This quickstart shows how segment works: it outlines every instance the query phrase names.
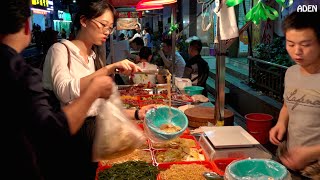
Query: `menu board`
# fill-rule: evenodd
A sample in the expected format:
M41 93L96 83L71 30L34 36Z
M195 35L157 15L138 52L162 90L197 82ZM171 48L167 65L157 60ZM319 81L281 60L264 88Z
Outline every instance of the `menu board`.
M124 30L131 29L135 29L135 25L138 24L139 24L138 19L139 18L118 18L117 23L117 30Z

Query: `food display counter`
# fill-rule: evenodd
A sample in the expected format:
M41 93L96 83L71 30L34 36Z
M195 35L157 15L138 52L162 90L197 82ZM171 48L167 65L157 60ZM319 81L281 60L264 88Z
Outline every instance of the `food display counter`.
M173 180L179 178L179 174L183 174L189 177L196 177L193 179L199 179L203 178L202 173L207 171L211 171L215 172L216 168L213 163L209 159L201 147L198 141L195 137L191 135L189 130L186 130L184 134L179 137L170 141L162 142L153 142L148 140L144 146L140 148L135 150L131 153L125 156L115 159L107 160L99 162L99 166L97 170L97 174L96 179L109 179L105 176L110 175L117 177L121 179L114 171L108 173L115 164L119 164L128 163L133 161L138 162L145 163L151 167L157 167L157 173L145 173L152 176L144 177L146 179L168 179ZM192 171L188 171L189 174L186 174L186 169L192 169L193 166L197 172ZM140 124L139 126L143 131L143 125ZM174 174L176 174L177 178L173 178ZM145 171L137 170L140 173Z
M172 180L179 179L204 179L203 172L214 172L223 177L226 166L230 163L234 161L246 158L258 158L271 159L272 155L258 143L250 147L226 148L215 148L205 132L196 131L193 127L188 127L182 135L169 141L158 142L154 142L149 138L144 145L127 155L115 159L100 161L96 176L96 180L105 179L109 179L113 177L116 179L122 179L123 174L129 173L130 179L149 179L164 180L168 179ZM167 84L159 84L154 86L146 85L123 85L118 87L123 103L126 108L140 108L145 105L150 104L155 104L167 106L169 101ZM195 102L193 97L176 90L172 90L171 96L172 106L179 107L190 107L201 106L201 104ZM137 120L138 127L144 132L144 124ZM123 167L131 167L130 172L123 172L127 169ZM130 177L135 173L139 174L139 178L135 177Z

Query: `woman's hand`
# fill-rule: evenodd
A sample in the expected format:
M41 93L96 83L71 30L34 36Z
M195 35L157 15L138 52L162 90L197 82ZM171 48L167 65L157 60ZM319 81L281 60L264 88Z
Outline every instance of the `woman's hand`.
M112 78L111 78L107 76L100 76L93 78L87 89L93 94L97 95L99 98L103 98L108 99L112 93L113 91L113 82Z
M140 72L142 71L141 68L134 63L126 59L109 65L107 66L109 73L107 74L111 74L111 72L115 72L116 69L118 69L121 74L128 75L132 74L136 72Z

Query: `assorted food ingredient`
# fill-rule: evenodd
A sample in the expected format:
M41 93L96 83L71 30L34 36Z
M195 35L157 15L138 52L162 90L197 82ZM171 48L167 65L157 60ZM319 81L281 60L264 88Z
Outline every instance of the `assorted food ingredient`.
M168 149L164 151L158 150L155 154L156 159L157 163L170 162L189 161L204 161L205 159L204 155L200 153L201 151L200 149L194 148L183 148L179 147L178 149Z
M150 95L142 97L141 96L141 100L152 100L159 99L163 99L168 98L164 95Z
M157 175L159 172L157 167L151 165L151 164L141 161L130 161L119 164L114 164L112 167L99 172L98 175L98 180L113 180L111 179L120 180L156 180Z
M121 157L109 160L106 160L100 161L101 165L109 165L123 163L129 161L143 161L148 163L152 163L152 159L151 152L147 150L136 149L131 153Z
M188 147L186 148L196 147L197 145L195 140L191 139L183 138L180 137L176 138L170 141L161 143L156 143L156 142L152 144L153 148L176 148L183 147L181 148Z
M164 171L161 171L160 174L161 180L179 180L183 179L198 180L205 180L205 179L202 174L205 172L207 172L212 171L203 165L199 164L172 164L170 168Z
M198 94L191 96L191 97L194 103L195 102L207 102L210 100L208 98L203 95Z
M171 123L165 123L167 124L163 124L159 127L161 131L168 133L173 133L177 132L181 130L181 127L179 126L177 126Z

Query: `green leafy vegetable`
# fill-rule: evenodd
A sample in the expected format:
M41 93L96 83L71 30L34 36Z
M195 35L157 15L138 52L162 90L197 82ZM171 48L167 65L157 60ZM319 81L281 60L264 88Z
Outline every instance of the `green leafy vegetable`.
M98 173L98 179L101 180L156 180L156 177L159 172L158 168L147 163L142 161L129 161L119 164L114 164L112 167Z

